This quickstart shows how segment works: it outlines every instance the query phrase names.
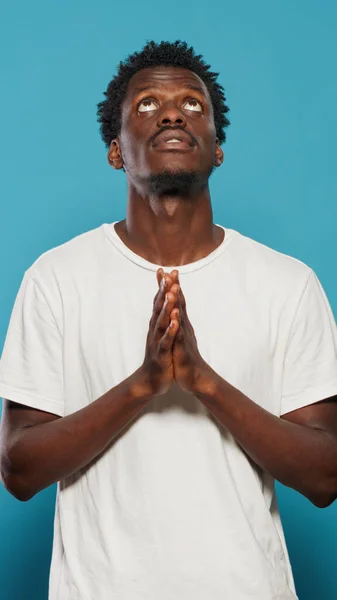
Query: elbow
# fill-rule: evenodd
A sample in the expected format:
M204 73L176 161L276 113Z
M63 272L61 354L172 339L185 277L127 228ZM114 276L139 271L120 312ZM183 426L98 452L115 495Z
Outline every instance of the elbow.
M30 500L35 494L36 493L29 492L25 489L16 485L8 484L6 484L5 487L8 492L16 499L22 502L26 502Z
M5 453L3 450L0 454L0 480L7 491L16 499L22 502L25 502L29 500L34 496L36 492L32 490L27 476L26 476L16 467L8 449Z
M320 487L320 489L316 488L314 492L307 496L310 501L318 508L326 508L333 504L333 503L337 498L337 482L335 479L334 481L324 482Z
M14 491L8 490L12 495L14 498L22 502L26 502L30 500L36 494L32 493L28 493L21 490L18 490Z
M16 499L22 502L25 502L31 499L36 493L30 491L23 481L18 477L12 474L8 473L1 473L1 480L5 489Z
M332 497L323 496L321 497L312 497L308 499L312 502L312 504L318 508L326 508L330 506L335 500L337 498L337 494Z

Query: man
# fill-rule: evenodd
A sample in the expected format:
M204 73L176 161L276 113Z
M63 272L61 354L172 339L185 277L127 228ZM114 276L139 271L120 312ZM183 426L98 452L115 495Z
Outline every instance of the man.
M107 88L106 99L98 105L98 115L111 167L125 170L128 186L127 219L93 229L40 256L25 274L14 305L1 362L0 394L4 399L2 430L1 471L4 485L17 499L25 501L44 488L58 481L49 600L249 600L288 600L297 598L274 492L274 478L299 491L320 508L333 503L337 490L337 332L331 309L315 273L302 262L274 251L230 229L213 223L208 181L213 169L222 166L227 110L223 89L200 56L183 42L157 44L150 42L138 53L129 56Z

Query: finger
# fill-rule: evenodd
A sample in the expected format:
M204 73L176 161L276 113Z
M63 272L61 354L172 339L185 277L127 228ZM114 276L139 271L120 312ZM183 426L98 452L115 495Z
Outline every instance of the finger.
M170 319L169 325L166 329L164 334L161 339L159 345L159 350L162 352L171 352L173 344L175 340L177 332L178 332L179 326L178 320L174 319Z
M161 268L159 268L156 273L157 280L158 286L160 286L161 280L164 274L164 270Z
M171 286L171 281L169 275L163 272L163 276L160 282L160 283L159 289L155 297L153 303L153 307L155 313L156 311L157 317L159 315L163 305L166 293Z
M150 327L154 327L156 324L163 307L165 299L165 295L167 290L167 278L166 274L164 274L158 291L154 298L153 303L153 308L151 317L150 322Z
M161 268L156 271L156 277L158 285L158 290L154 298L153 302L153 306L155 306L155 304L160 294L161 290L161 286L160 286L164 272L162 268Z
M175 308L171 311L170 316L170 320L173 321L173 320L178 322L179 325L180 321L180 314L179 309Z
M177 283L179 284L180 288L179 296L180 296L182 308L185 309L186 309L186 300L184 294L182 290L180 280L179 273L177 270Z
M180 324L182 328L186 329L186 328L190 329L193 334L194 335L195 335L193 326L192 325L186 310L186 301L182 291L180 287L178 302L179 303L177 303L180 310Z
M153 301L153 310L152 315L150 321L150 326L155 324L158 319L162 311L165 299L165 294L172 289L172 285L174 285L174 281L178 278L178 270L174 270L169 274L165 273L163 269L159 268L156 273L159 289L156 294ZM165 324L165 329L167 326Z
M181 314L179 310L175 308L171 313L170 317L171 321L172 322L176 322L177 324L177 331L175 337L175 342L182 343L182 342L184 338L184 332L182 324Z
M172 285L173 282L171 277L170 274L169 274L165 272L163 275L163 277L161 283L165 280L165 287L166 291L168 291ZM163 284L164 286L164 283Z
M165 274L169 276L172 280L172 283L178 283L179 271L176 269L172 270L171 273L165 273L162 267L160 267L156 272L156 276L158 284L159 287L162 279L162 278Z
M186 300L183 292L180 285L180 287L179 296L177 304L181 311L181 324L185 326L185 327L188 326L194 331L193 327L190 321L187 313L186 304Z
M162 308L157 321L157 325L158 331L162 333L162 332L166 330L169 324L170 318L170 314L176 303L178 298L179 286L176 284L174 284L169 292L166 293L165 300L163 304Z
M175 269L171 271L170 276L172 279L173 283L178 283L179 285L179 271L176 269Z
M186 319L186 313L182 303L181 292L181 288L180 288L177 300L177 306L179 313L179 319L180 325L183 327L185 325Z
M192 324L187 313L186 306L186 302L183 293L180 288L179 292L179 296L177 304L180 310L180 328L182 333L179 337L179 339L182 339L182 334L190 332L196 340L195 332Z
M185 297L181 288L181 285L180 287L180 291L179 295L181 302L182 308L185 309L186 309L186 301Z
M162 301L162 303L165 296L165 292L160 285L153 299L153 305L152 307L154 312L156 308L160 303L160 298ZM159 307L159 313L160 311L161 307L160 309Z
M163 270L163 268L159 268L156 273L157 282L160 290L160 287L164 277L167 281L168 276L170 279L170 275Z

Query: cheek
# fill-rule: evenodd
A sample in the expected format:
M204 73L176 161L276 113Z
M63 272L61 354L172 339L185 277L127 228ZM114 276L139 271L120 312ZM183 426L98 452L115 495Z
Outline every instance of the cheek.
M201 147L204 154L213 154L214 150L216 146L216 132L214 124L208 120L208 124L204 123L202 128L198 131L196 130L197 137L199 138L199 142Z
M132 137L126 131L122 129L121 133L120 134L120 143L123 155L123 156L131 154L134 146L135 146L131 141Z
M130 166L136 162L139 163L142 157L142 144L137 142L137 138L134 133L126 132L121 131L120 138L120 143L122 155L124 162Z
M203 139L203 144L201 149L201 153L204 161L208 163L214 162L216 157L216 146L215 137L211 135L208 136Z

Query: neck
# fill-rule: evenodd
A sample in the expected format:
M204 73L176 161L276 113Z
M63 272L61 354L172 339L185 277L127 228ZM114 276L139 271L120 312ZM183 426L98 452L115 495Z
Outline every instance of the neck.
M223 239L223 230L214 225L209 189L208 184L203 189L190 194L178 195L143 195L130 184L129 189L126 219L116 225L116 230L121 239L130 249L150 262L160 265L171 266L177 266L194 262L206 256L218 246Z

